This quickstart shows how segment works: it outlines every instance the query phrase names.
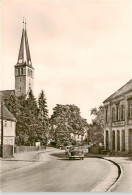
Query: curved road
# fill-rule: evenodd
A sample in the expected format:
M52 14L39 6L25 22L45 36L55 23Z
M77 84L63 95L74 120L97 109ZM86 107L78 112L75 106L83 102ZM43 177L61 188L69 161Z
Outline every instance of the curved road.
M86 158L83 160L76 160L60 159L56 157L49 155L50 153L54 153L59 150L52 150L51 148L51 152L40 153L39 162L35 162L31 165L14 170L7 173L2 176L1 181L1 191L6 191L10 192L12 191L25 192L23 191L30 192L86 192L90 191L102 182L109 175L111 167L109 165L105 160L94 158ZM63 152L60 149L59 152Z

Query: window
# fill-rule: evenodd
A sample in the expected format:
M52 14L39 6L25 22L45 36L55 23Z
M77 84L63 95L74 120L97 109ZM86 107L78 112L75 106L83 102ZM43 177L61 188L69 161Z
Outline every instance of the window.
M12 145L12 139L10 139L10 145Z
M20 81L21 83L21 79L20 77Z
M115 108L112 108L112 120L114 123L115 119Z
M116 110L116 117L117 121L120 120L120 114L119 105L117 105Z
M7 138L5 138L5 144L7 144Z
M124 120L125 118L125 110L124 105L121 105L121 120Z
M132 118L132 104L130 104L129 107L129 118Z
M18 75L20 75L20 68L18 68Z
M10 127L12 127L12 121L10 124Z
M7 121L5 121L5 127L7 127Z
M130 101L129 99L128 106L128 114L129 118L132 118L132 98Z
M21 68L21 73L23 76L23 68Z
M105 117L107 123L108 121L108 108L106 108L105 111Z
M25 76L26 72L26 68L23 68L23 73Z
M18 69L15 69L15 76L19 75L18 74Z

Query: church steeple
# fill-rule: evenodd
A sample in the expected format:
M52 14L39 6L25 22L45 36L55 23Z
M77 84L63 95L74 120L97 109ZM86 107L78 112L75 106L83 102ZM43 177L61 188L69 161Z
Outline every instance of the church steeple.
M16 96L19 96L23 94L26 95L28 94L31 89L33 92L34 80L34 69L32 65L31 57L30 52L28 40L27 33L26 25L26 21L23 20L23 26L21 39L19 52L18 56L18 60L16 65L15 66L15 92Z
M18 60L17 64L22 64L26 63L27 65L32 67L31 57L30 52L28 40L27 33L26 25L26 21L23 20L23 25L22 34L20 46L18 58Z

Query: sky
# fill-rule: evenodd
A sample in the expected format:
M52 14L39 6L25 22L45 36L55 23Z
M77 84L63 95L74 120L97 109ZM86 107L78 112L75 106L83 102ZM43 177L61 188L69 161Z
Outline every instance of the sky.
M98 107L103 104L104 100L132 78L132 0L1 0L1 42L1 73L1 81L0 90L14 89L14 84L15 80L14 73L14 66L17 62L18 55L22 30L22 21L25 16L27 23L27 31L31 56L33 67L35 68L34 89L34 94L36 99L43 88L45 93L49 110L49 116L51 115L56 104L74 104L80 108L81 116L91 122L90 110L94 107Z

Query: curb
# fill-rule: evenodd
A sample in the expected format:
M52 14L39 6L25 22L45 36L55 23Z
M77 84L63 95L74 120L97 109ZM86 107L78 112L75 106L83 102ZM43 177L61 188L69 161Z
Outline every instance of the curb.
M110 192L115 188L122 178L123 176L123 171L124 173L122 166L120 164L116 163L113 161L112 161L118 168L118 174L119 174L116 180L107 190L109 192ZM110 161L111 161L111 160L110 159Z
M93 157L98 158L99 158L103 160L106 160L109 164L111 167L111 172L109 176L96 187L92 190L90 191L93 192L110 192L114 189L117 184L121 179L123 175L123 170L121 166L122 165L120 165L117 163L113 161L102 157L96 156ZM114 164L114 168L113 166Z

